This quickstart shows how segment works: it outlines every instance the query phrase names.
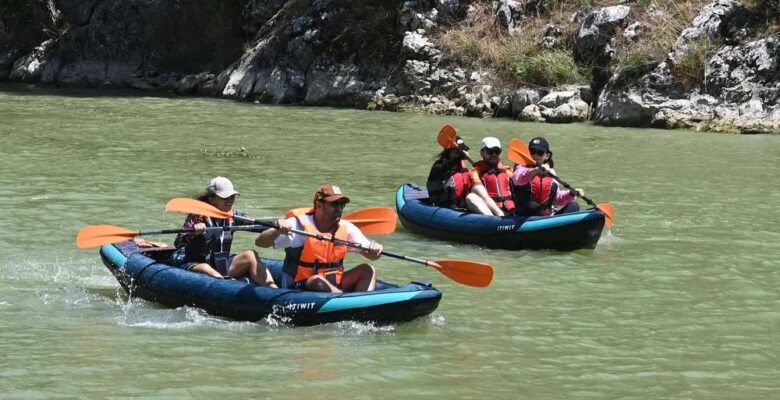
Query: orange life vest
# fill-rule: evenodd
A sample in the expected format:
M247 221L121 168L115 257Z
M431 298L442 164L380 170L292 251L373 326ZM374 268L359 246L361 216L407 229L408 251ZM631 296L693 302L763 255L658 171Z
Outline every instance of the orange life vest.
M483 160L475 163L473 171L477 173L479 178L485 187L488 194L496 203L497 205L505 211L512 211L515 207L510 186L510 179L509 172L511 169L507 167L500 161L494 166L490 166Z
M322 276L337 287L341 285L344 270L343 263L347 253L347 247L343 245L338 245L330 241L317 239L312 237L305 237L303 247L299 248L286 249L286 256L284 264L284 272L293 277L295 282L303 281L316 274ZM306 218L295 216L306 232L316 235L320 235L345 241L349 240L346 226L340 223L334 233L322 233Z

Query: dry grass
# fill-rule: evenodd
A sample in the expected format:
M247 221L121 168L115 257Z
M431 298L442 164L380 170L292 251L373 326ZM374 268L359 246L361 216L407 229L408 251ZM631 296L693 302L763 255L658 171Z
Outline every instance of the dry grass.
M567 20L576 4L564 7L562 2L554 4L555 8L548 8L547 14L539 18L532 18L524 20L516 33L511 36L494 22L491 2L474 2L475 11L472 18L458 25L443 31L436 39L437 45L443 52L446 59L456 65L486 71L494 72L495 79L492 83L498 87L514 87L521 85L553 86L567 83L584 82L585 78L580 74L581 70L563 50L569 48L572 31ZM539 48L538 42L542 38L548 22L564 27L565 32L555 50L544 51ZM556 68L544 64L551 59L561 60L565 61ZM588 3L586 1L570 3Z
M478 2L473 4L476 9L472 19L445 31L437 38L437 44L447 58L457 64L464 66L476 67L480 69L492 69L509 63L507 61L521 50L527 46L522 40L505 34L494 23L490 4Z
M618 0L549 0L542 3L546 6L540 16L523 20L518 31L512 36L497 26L493 18L492 2L481 0L471 4L476 8L472 18L455 25L443 28L436 38L437 46L444 51L445 60L461 67L491 72L495 79L492 83L497 87L514 87L521 85L555 86L561 84L582 82L588 79L585 66L575 64L571 57L572 42L581 24L569 22L570 17L577 11L586 7L596 9L626 2ZM642 70L665 59L682 31L691 25L693 20L703 7L715 0L636 0L629 4L632 10L628 21L641 21L643 34L637 42L624 42L621 30L616 31L617 52L612 66L619 70ZM685 86L694 86L703 79L703 63L717 47L718 43L706 38L690 43L690 52L676 65L672 67L673 72ZM746 6L765 14L764 35L780 31L780 0L745 0ZM549 22L563 28L564 33L553 50L540 50L539 43Z
M632 20L642 21L644 34L636 43L626 43L622 41L622 32L617 33L618 47L616 65L621 69L641 68L650 63L655 63L664 60L682 31L690 25L703 6L711 2L711 0L678 1L670 0L656 0L644 2L637 7L632 8Z

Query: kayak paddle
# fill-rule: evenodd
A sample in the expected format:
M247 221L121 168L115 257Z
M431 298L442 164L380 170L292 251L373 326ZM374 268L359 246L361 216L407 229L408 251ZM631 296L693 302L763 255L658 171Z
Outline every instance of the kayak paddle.
M508 153L510 160L520 165L527 167L536 167L536 163L530 153L526 144L521 139L513 139L510 144L509 152ZM610 203L602 203L596 204L591 199L586 196L579 196L589 205L601 211L605 216L605 224L607 228L611 228L613 224L614 208ZM566 188L573 191L573 187L553 174L548 172L546 174L556 180Z
M448 124L445 124L440 130L437 137L437 141L439 145L446 149L454 148L458 148L457 140L457 136L455 128ZM467 152L463 151L464 154L467 161L473 165L473 161L470 157Z
M150 236L164 234L175 234L195 231L191 228L187 228L160 230L133 230L118 226L112 225L90 225L79 230L76 240L76 244L78 248L85 248L96 247L108 244L121 242L137 236ZM251 230L265 228L265 225L245 225L241 226L211 227L206 228L207 231L228 231Z
M447 259L430 261L382 251L381 254L394 258L432 267L444 275L457 282L468 286L481 287L488 286L492 280L493 274L492 265L463 260L453 260ZM199 200L188 198L173 198L166 205L166 211L178 212L188 214L194 214L222 219L233 218L245 219L239 216L234 216L232 212L226 212L218 209L209 204ZM367 250L367 248L358 243L346 241L293 229L292 233L321 240L362 250ZM264 221L245 218L250 223L276 228L277 224Z
M396 229L397 219L394 209L387 207L370 207L357 210L342 217L342 219L350 222L357 226L364 234L371 235L381 235L393 233ZM285 217L291 217L295 215L302 215L312 210L311 207L302 207L288 211Z
M456 132L455 128L448 124L445 124L440 130L437 137L437 141L440 146L446 149L458 147L456 140Z

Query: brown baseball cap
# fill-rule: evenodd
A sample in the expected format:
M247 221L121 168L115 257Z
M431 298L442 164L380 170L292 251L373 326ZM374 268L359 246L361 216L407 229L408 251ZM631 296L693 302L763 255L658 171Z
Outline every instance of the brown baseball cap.
M343 201L347 203L350 202L350 199L342 193L341 189L337 186L329 184L327 184L319 187L314 197L314 202L319 200L323 200L329 202Z

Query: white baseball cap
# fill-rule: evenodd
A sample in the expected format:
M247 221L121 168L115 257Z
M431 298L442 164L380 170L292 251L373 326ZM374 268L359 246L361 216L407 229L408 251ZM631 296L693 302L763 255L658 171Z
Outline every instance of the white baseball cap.
M498 139L494 137L487 137L483 138L480 144L480 150L482 150L488 148L502 148L499 139Z
M240 193L235 190L231 181L227 178L221 176L217 176L210 181L207 190L208 193L212 193L223 199L230 197L234 195L240 195Z

